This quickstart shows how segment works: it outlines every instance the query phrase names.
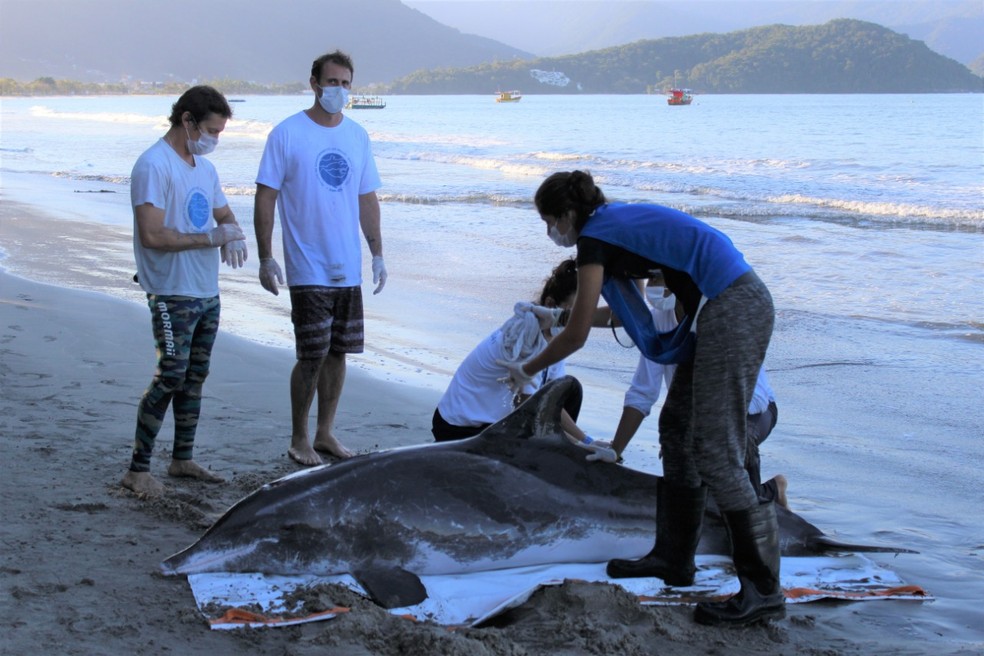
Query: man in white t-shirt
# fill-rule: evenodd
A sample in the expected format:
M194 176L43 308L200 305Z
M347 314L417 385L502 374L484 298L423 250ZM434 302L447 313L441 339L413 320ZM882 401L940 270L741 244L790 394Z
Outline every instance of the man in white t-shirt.
M314 60L309 84L316 97L312 106L285 119L270 132L257 174L254 219L260 262L260 283L274 295L285 282L290 292L297 361L290 379L292 435L288 455L303 466L323 464L319 451L342 459L353 455L334 435L334 421L345 377L346 353L363 353L362 255L359 237L360 228L372 256L374 295L382 290L387 278L383 257L379 204L376 191L381 185L366 130L343 114L353 77L353 65L349 56L337 50ZM273 256L272 240L276 211L280 214L286 278ZM316 434L312 444L308 436L308 415L316 394L318 398Z
M242 266L247 254L245 238L222 191L214 165L202 156L213 151L232 111L223 95L207 85L189 88L172 107L169 131L137 159L131 174L131 200L134 216L134 252L137 269L136 279L147 295L158 359L156 375L140 400L131 463L121 485L136 492L150 495L162 493L164 486L149 473L156 437L170 405L174 418L174 442L168 475L217 482L223 480L191 459L201 407L202 388L210 366L210 356L219 325L220 306L218 283L219 258L234 268Z

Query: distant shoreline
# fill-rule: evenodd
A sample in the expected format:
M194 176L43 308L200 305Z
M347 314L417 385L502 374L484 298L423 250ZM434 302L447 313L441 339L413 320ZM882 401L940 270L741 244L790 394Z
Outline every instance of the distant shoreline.
M77 96L178 96L193 84L170 84L160 87L118 88L119 85L91 84L68 81L59 81L67 84L59 90L46 91L13 89L8 85L13 81L8 78L0 78L0 98L9 97L31 97L35 98ZM308 92L307 88L283 89L278 85L274 87L242 91L233 89L220 83L206 81L201 84L209 84L219 90L232 102L244 102L238 96L281 96L304 95ZM795 92L784 93L738 92L730 93L693 91L693 95L766 95L898 95L891 92L874 92L866 91L835 93L817 93ZM655 90L632 93L594 93L582 92L567 94L550 93L541 95L665 95L664 91ZM399 96L464 95L479 95L471 92L411 93L386 92L385 95ZM984 88L980 91L927 91L918 93L928 95L974 95L984 93ZM523 92L525 96L533 96L541 94Z
M67 79L57 79L50 77L42 77L30 82L19 82L11 78L0 77L0 97L90 96L113 95L178 95L194 84L182 82L125 84L127 83L93 83ZM203 80L198 83L215 87L228 96L255 95L298 95L310 90L306 85L296 82L264 85L238 80Z

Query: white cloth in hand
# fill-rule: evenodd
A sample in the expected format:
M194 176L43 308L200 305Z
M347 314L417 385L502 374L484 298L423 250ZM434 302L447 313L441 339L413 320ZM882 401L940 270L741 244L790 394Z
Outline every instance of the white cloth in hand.
M384 261L383 256L379 255L372 257L372 262L373 284L377 285L373 293L374 295L380 293L384 287L387 279L387 272Z
M221 247L221 261L229 265L234 269L243 267L248 255L247 244L245 239L229 241Z
M215 247L221 247L231 241L240 240L245 240L245 236L238 224L232 223L222 223L207 232L210 246Z
M279 265L274 258L262 258L260 264L259 277L262 287L275 295L279 295L278 283L281 285L285 284L283 274Z
M537 318L531 311L533 304L526 302L517 302L514 307L514 314L499 329L501 334L500 351L500 359L510 362L525 361L546 347Z
M564 312L563 308L550 308L538 305L531 305L531 312L536 316L539 321L541 329L547 330L559 326L559 321Z
M532 381L532 376L524 372L522 368L525 362L510 361L499 359L496 362L507 370L507 375L499 379L499 381L508 385L512 392L517 394L523 391Z

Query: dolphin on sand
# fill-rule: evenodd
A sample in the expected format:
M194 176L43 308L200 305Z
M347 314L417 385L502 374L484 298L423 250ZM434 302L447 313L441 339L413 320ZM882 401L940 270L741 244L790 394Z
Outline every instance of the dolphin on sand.
M566 377L546 385L511 414L473 438L452 442L424 444L368 454L292 474L267 484L232 506L197 542L162 562L161 571L168 576L212 572L254 572L270 574L351 574L380 606L391 608L419 604L427 594L417 575L450 574L565 562L603 562L612 558L637 558L648 552L654 542L657 476L612 464L586 462L587 451L568 442L560 426L560 412L567 395L580 389L576 378ZM792 512L778 506L783 555L807 555L835 551L906 551L902 549L838 543ZM729 554L730 545L718 512L711 507L705 519L699 553Z

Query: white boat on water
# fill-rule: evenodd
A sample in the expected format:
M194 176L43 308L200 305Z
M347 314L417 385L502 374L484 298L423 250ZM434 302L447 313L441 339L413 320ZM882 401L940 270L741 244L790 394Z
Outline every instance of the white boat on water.
M386 102L381 98L377 96L361 95L352 95L345 107L347 109L382 109L386 107Z

